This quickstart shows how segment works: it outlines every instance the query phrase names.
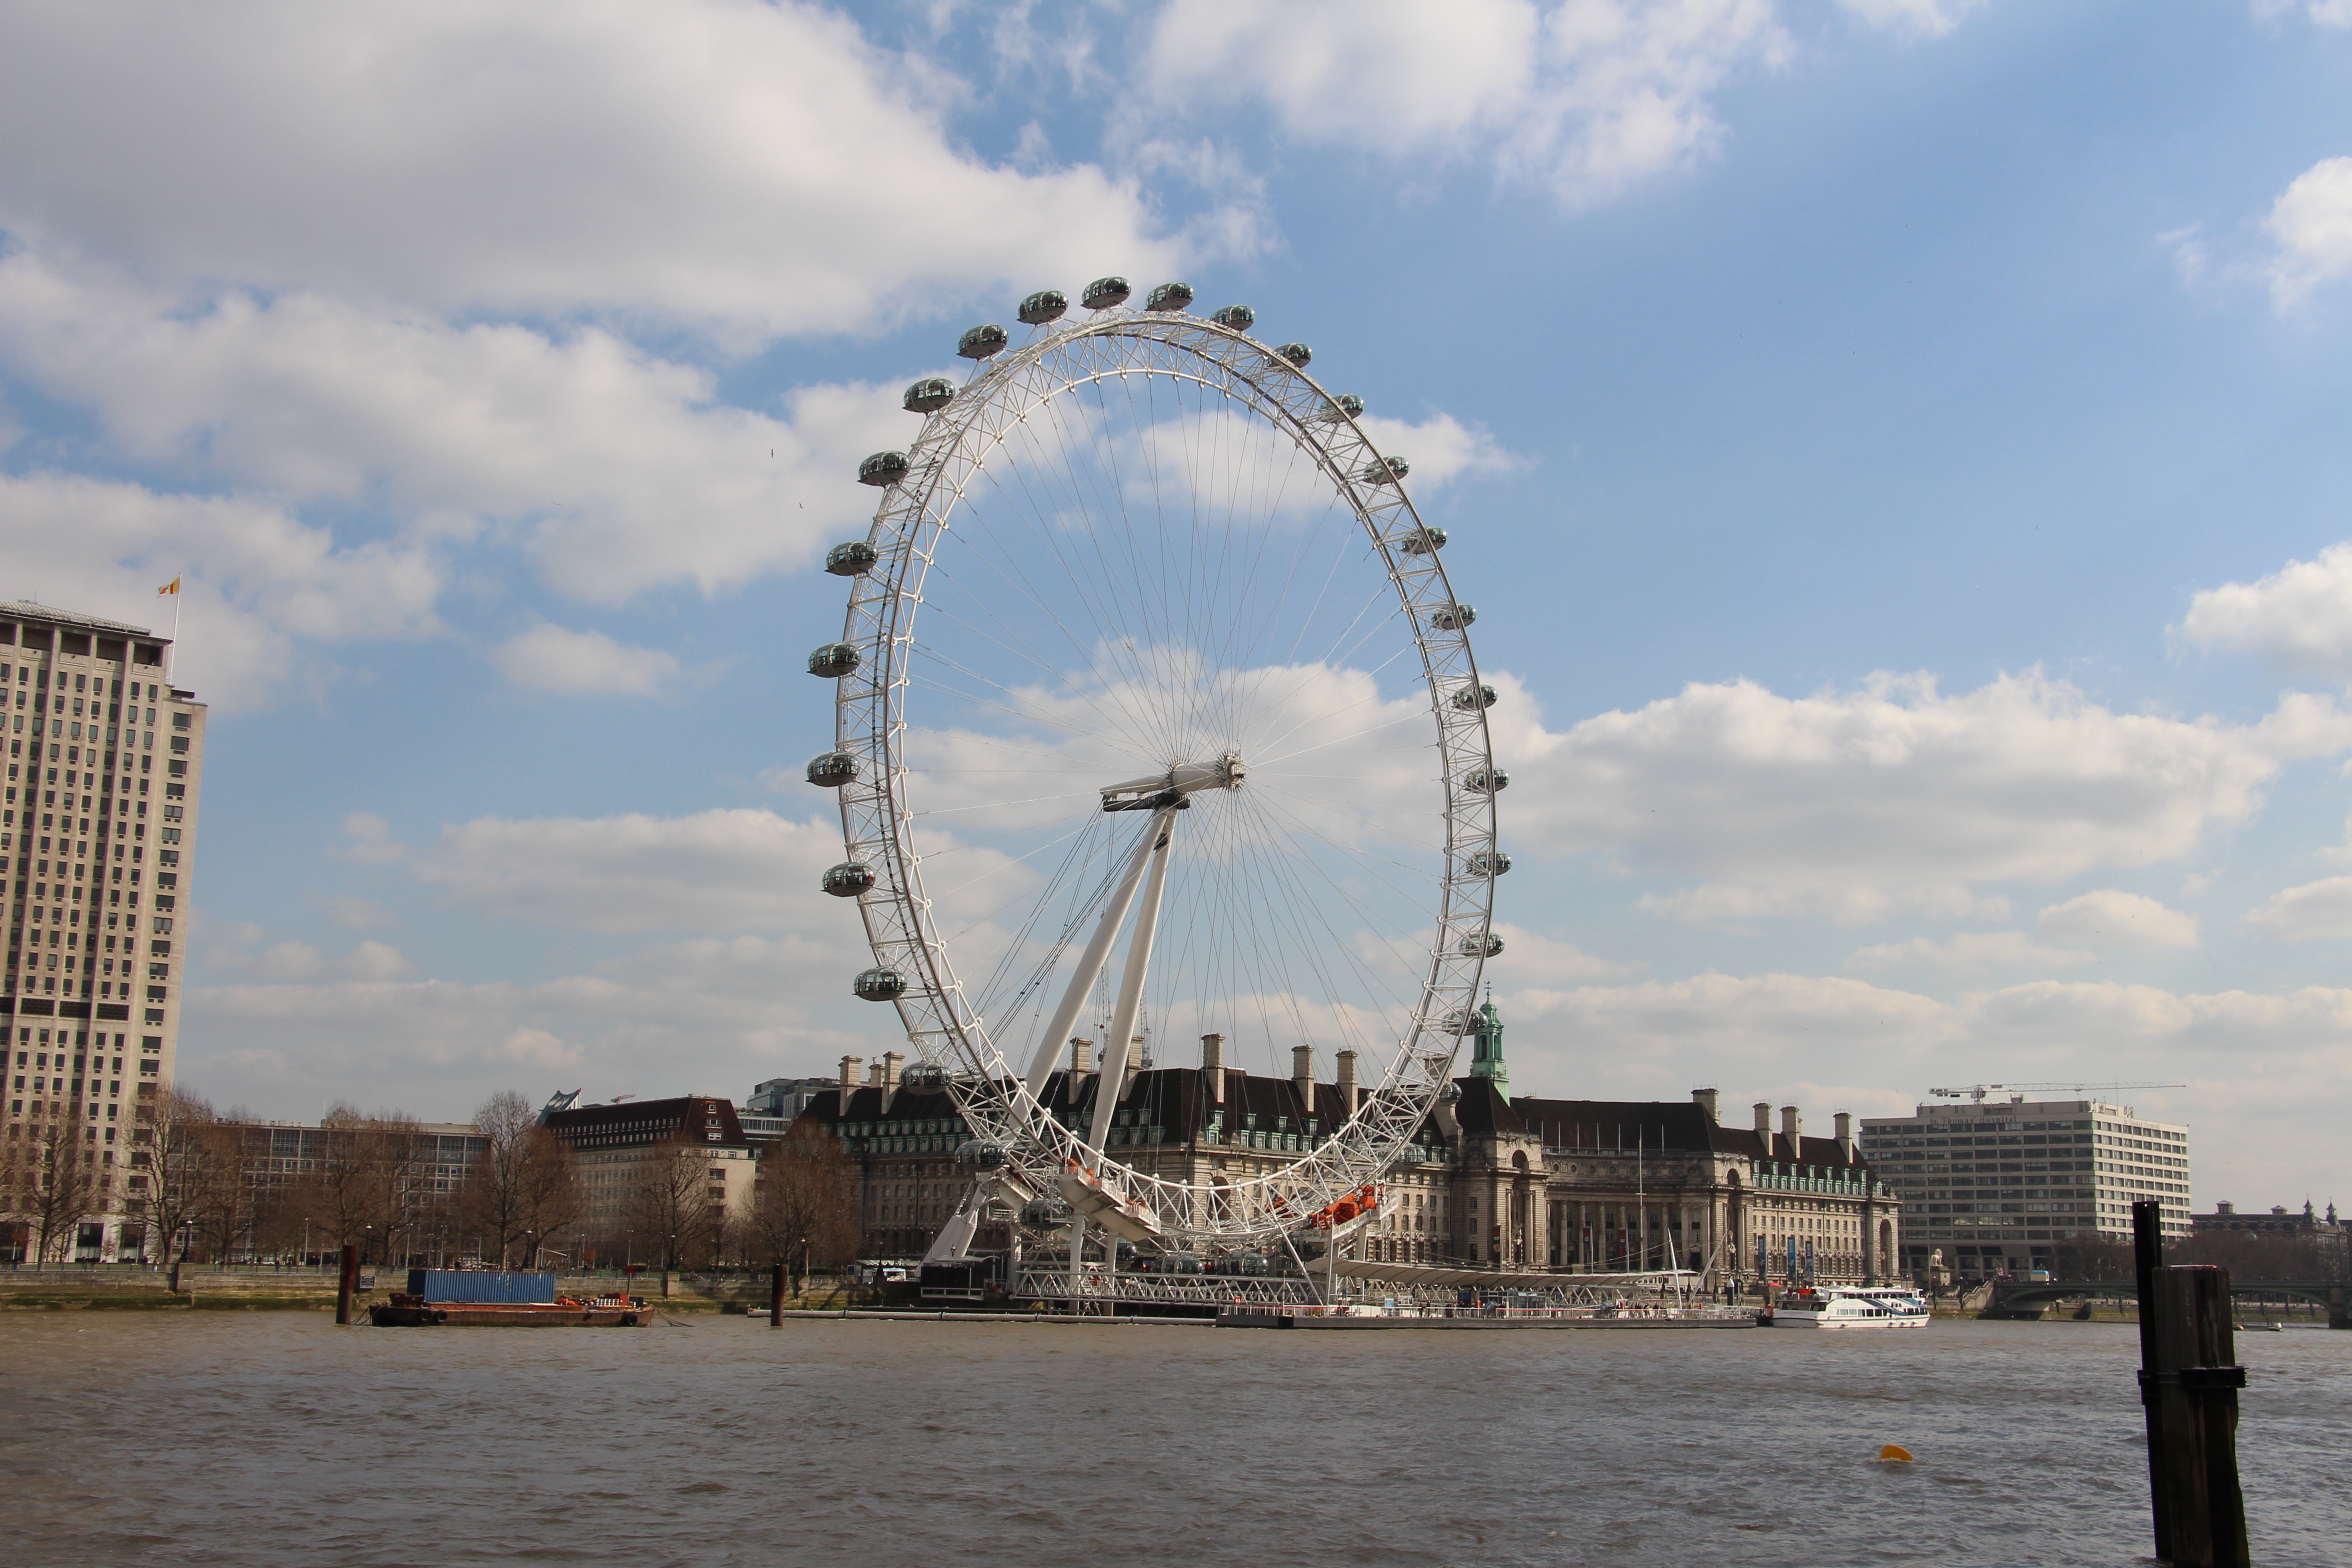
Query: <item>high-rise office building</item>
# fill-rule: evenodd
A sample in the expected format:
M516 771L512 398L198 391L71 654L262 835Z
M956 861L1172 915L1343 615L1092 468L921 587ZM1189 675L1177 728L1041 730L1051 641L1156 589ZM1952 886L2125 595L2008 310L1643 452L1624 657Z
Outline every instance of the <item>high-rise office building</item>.
M174 1075L189 883L205 733L205 706L169 682L171 640L140 627L28 603L0 602L0 691L5 691L6 792L0 811L0 922L7 936L6 969L0 971L0 1022L6 1026L5 1114L0 1160L16 1184L5 1196L18 1247L46 1245L49 1256L92 1259L136 1252L146 1238L139 1223L149 1179L134 1152L140 1105L157 1101ZM42 1214L27 1222L43 1170L61 1171L60 1129L71 1129L83 1151L70 1164L79 1215Z
M1957 1274L1977 1276L2053 1268L2056 1247L2069 1241L2129 1237L2134 1200L2159 1199L2168 1237L2185 1237L2189 1229L2190 1172L2188 1128L2142 1119L2132 1107L2098 1100L2032 1101L2016 1099L1918 1106L1911 1118L1864 1120L1863 1145L1873 1168L1902 1195L1906 1218L1902 1247L1906 1272L1924 1270L1936 1250Z

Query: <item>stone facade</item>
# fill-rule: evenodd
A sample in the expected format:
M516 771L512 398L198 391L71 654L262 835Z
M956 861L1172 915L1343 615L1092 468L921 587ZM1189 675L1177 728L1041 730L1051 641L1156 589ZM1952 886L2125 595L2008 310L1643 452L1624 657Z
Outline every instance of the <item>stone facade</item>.
M1798 1109L1756 1106L1753 1128L1722 1126L1710 1089L1684 1102L1621 1102L1507 1097L1501 1018L1488 1003L1466 1075L1386 1178L1381 1216L1350 1246L1366 1261L1613 1272L1680 1267L1703 1271L1714 1284L1767 1279L1864 1282L1892 1278L1899 1255L1900 1204L1870 1170L1842 1112L1832 1138L1804 1136ZM1360 1101L1353 1053L1339 1052L1329 1081L1316 1079L1310 1051L1299 1048L1289 1079L1254 1076L1225 1065L1221 1037L1204 1037L1200 1067L1130 1070L1108 1136L1112 1153L1139 1169L1208 1187L1286 1164L1331 1134ZM917 1257L954 1211L970 1177L954 1152L970 1135L946 1095L901 1089L897 1052L873 1067L844 1058L838 1088L810 1096L804 1111L839 1135L861 1171L865 1256ZM1080 1041L1046 1086L1045 1102L1066 1125L1087 1124L1097 1082L1089 1042Z

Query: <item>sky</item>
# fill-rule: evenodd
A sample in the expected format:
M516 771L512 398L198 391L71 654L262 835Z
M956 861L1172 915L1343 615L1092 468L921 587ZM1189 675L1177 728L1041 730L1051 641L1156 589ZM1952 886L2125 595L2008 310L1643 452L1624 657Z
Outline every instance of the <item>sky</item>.
M2352 1201L2352 3L2038 4L2004 0L1633 0L969 5L532 4L0 7L0 595L168 627L157 584L184 580L177 681L212 703L180 1073L215 1101L303 1121L336 1099L460 1119L491 1091L731 1092L893 1047L891 1016L848 996L863 938L814 879L841 852L837 817L800 771L832 737L831 693L801 663L841 626L842 584L818 563L872 514L856 460L910 437L897 393L1029 291L1114 272L1250 303L1265 341L1307 341L1324 384L1367 399L1477 619L1505 795L1493 982L1518 1092L1801 1104L1809 1116L1903 1113L1932 1089L1984 1082L2180 1083L2107 1095L2192 1127L2198 1205Z

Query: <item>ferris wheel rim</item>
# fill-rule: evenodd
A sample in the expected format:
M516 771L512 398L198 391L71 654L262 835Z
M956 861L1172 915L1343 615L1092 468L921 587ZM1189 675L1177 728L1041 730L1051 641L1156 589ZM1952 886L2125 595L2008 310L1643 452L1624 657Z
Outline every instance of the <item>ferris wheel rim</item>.
M1383 1173L1436 1103L1474 1006L1492 923L1495 767L1485 707L1450 721L1449 696L1480 688L1477 668L1459 608L1437 550L1403 560L1403 541L1430 536L1398 473L1348 408L1287 356L1232 326L1180 313L1115 310L1045 331L983 363L944 406L931 410L877 510L865 542L872 563L855 581L842 643L864 652L862 676L843 676L836 696L836 752L869 764L840 792L846 849L878 851L877 882L857 899L877 972L900 966L906 988L892 998L919 1060L949 1069L950 1089L969 1124L1014 1145L1012 1162L1034 1179L1076 1172L1164 1213L1163 1196L1181 1194L1183 1218L1161 1226L1167 1237L1213 1245L1264 1239L1297 1225L1319 1196L1335 1197ZM1035 1095L971 1002L932 917L906 802L906 697L923 584L971 481L1005 442L1004 405L1051 354L1108 342L1120 345L1121 360L1082 375L1047 375L1014 418L1087 383L1135 374L1180 376L1234 399L1301 448L1378 552L1423 661L1420 682L1436 720L1444 846L1433 913L1437 938L1408 1020L1365 1107L1326 1141L1285 1164L1224 1186L1243 1193L1246 1219L1193 1220L1203 1186L1141 1170L1076 1138ZM1193 370L1127 363L1146 345L1196 361ZM992 411L1001 422L974 442Z

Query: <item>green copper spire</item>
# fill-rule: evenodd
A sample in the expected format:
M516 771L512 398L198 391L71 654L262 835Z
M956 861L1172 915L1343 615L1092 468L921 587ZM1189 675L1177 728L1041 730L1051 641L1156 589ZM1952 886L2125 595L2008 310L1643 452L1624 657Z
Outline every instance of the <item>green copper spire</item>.
M1492 1001L1490 987L1488 996L1478 1013L1484 1024L1474 1037L1474 1058L1469 1070L1472 1077L1491 1079L1498 1091L1507 1089L1508 1076L1503 1052L1504 1026Z

